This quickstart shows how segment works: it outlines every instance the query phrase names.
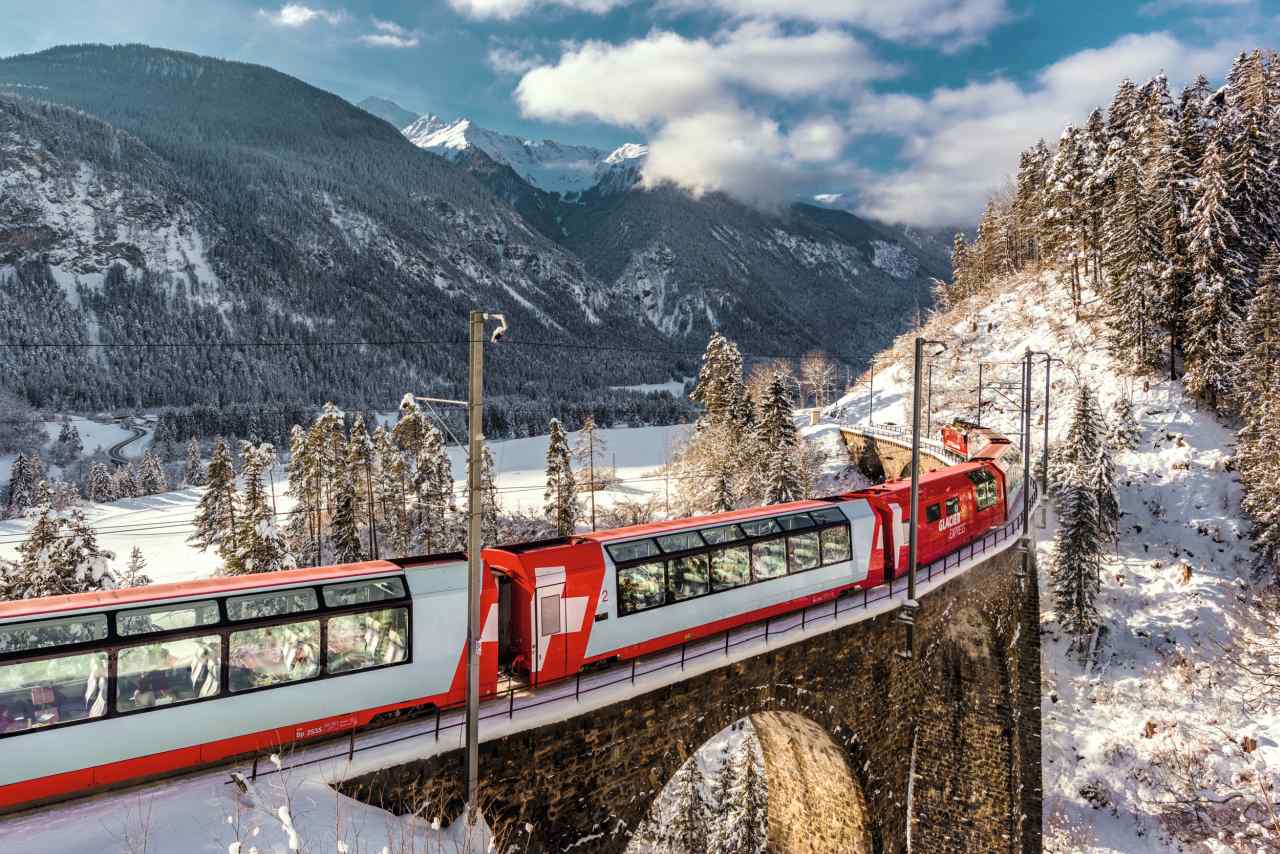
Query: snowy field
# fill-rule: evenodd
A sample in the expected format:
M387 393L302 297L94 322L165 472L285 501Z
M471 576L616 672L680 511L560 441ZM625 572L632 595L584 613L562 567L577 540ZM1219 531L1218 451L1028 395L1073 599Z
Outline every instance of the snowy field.
M118 561L126 560L133 545L139 546L148 563L148 573L154 582L178 581L209 576L222 563L214 552L201 552L187 544L201 490L196 488L84 506L85 516L98 533L100 547L115 552ZM607 444L606 458L597 464L602 468L616 465L619 482L615 487L596 492L597 509L608 507L615 501L650 497L665 501L669 484L658 472L690 428L684 425L654 427L602 429L597 433ZM545 482L546 436L491 442L500 502L504 511L541 512ZM0 521L0 557L13 559L30 523L25 520ZM84 426L79 425L88 451L92 446L87 435L93 435L95 442L111 440L111 445L132 434L128 430L111 425L93 424L94 432L87 434ZM274 472L275 507L280 514L292 509L292 502L283 489L286 481L282 466ZM459 493L466 477L466 455L464 449L451 446L449 452ZM142 439L126 448L126 455L140 455L148 439ZM59 428L51 425L54 437Z
M1180 846L1163 819L1177 810L1177 800L1200 794L1249 793L1280 764L1280 715L1247 708L1248 676L1229 665L1229 645L1247 640L1258 628L1248 606L1253 594L1246 522L1240 518L1240 483L1225 467L1234 447L1234 435L1183 395L1180 382L1126 377L1102 346L1101 325L1088 317L1076 326L1065 293L1028 277L976 313L955 312L931 322L921 334L946 341L949 348L935 360L933 425L976 414L977 361L986 362L984 385L1019 379L1015 362L1026 348L1048 351L1066 362L1053 367L1050 441L1065 437L1077 382L1086 382L1098 393L1105 414L1119 395L1131 396L1143 433L1137 450L1117 454L1117 492L1122 511L1120 543L1106 564L1098 606L1106 629L1092 667L1084 665L1057 628L1048 574L1055 520L1051 511L1038 537L1043 635L1043 762L1047 850L1060 852L1275 851L1276 847L1230 836ZM911 341L905 337L876 371L874 423L909 423ZM1001 395L1019 396L1017 390L988 390L983 423L1011 432L1017 429L1016 407ZM827 410L833 417L855 423L867 421L869 387L865 383ZM1033 451L1039 455L1043 428L1044 366L1033 369ZM1250 823L1236 818L1225 823L1242 829Z

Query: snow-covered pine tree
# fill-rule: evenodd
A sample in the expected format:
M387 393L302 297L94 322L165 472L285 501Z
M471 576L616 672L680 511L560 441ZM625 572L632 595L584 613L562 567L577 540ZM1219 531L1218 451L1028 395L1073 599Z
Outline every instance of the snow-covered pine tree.
M741 412L741 402L746 396L742 367L742 358L736 345L718 332L712 334L703 357L697 384L689 397L706 410L700 419L710 423L731 421L735 413Z
M1116 398L1112 408L1112 414L1109 420L1109 432L1106 443L1116 450L1132 450L1137 448L1141 439L1141 429L1136 418L1132 399L1122 394Z
M375 508L371 506L373 476L376 462L374 458L372 441L364 420L363 413L356 413L346 446L347 473L353 481L356 494L357 525L361 527L371 528L373 521ZM370 541L368 552L373 555L372 541Z
M413 487L417 512L416 526L418 539L427 553L443 552L458 545L450 523L450 516L456 508L452 468L441 432L433 425L427 424L415 461Z
M710 840L708 832L711 816L703 788L703 775L696 758L691 758L677 772L672 782L672 809L664 834L667 851L677 854L706 854Z
M593 416L588 415L577 432L572 449L573 460L579 471L579 481L590 489L601 489L611 481L613 474L608 464L608 446Z
M141 486L136 471L131 462L122 466L118 466L113 475L113 491L118 498L136 498L142 496Z
M423 415L414 396L410 393L405 393L400 404L400 416L392 432L394 443L402 454L407 464L411 464L420 458L423 444L427 439L429 423Z
M78 429L69 421L63 421L58 436L51 450L51 458L57 463L65 466L79 459L83 452L83 445Z
M1082 148L1079 131L1069 124L1062 133L1050 170L1046 192L1045 210L1041 222L1041 241L1042 257L1057 269L1068 284L1074 305L1080 306L1082 254L1081 242L1084 231L1082 219L1084 210L1083 199L1085 178Z
M1252 521L1253 548L1258 552L1260 563L1270 569L1273 578L1280 580L1280 387L1273 385L1262 389L1256 412L1262 417L1255 432L1251 431L1242 452L1245 456L1245 467L1241 473L1246 493L1241 505Z
M339 563L357 562L365 559L358 527L358 501L354 477L347 477L339 480L335 497L335 508L331 522L332 541L335 561Z
M212 546L233 548L236 525L236 475L231 454L225 440L218 436L213 443L205 491L198 502L194 518L195 530L187 540L204 552Z
M160 460L150 448L144 452L140 466L139 481L139 489L142 495L153 495L168 491L168 484Z
M1040 219L1043 213L1045 186L1051 157L1042 138L1036 145L1021 152L1011 215L1016 237L1015 263L1020 264L1034 259Z
M115 499L112 477L109 466L102 462L96 462L91 465L85 488L86 497L93 502L108 502Z
M973 282L973 273L971 269L969 245L963 232L957 232L954 237L951 254L952 280L950 291L952 303L958 303L971 296L974 291Z
M1112 188L1104 214L1103 266L1106 270L1108 285L1104 293L1106 304L1110 348L1120 361L1136 372L1143 372L1152 365L1157 349L1155 344L1154 303L1159 293L1162 264L1159 249L1159 236L1154 230L1150 203L1145 193L1137 159L1115 153L1111 170Z
M1097 459L1093 462L1090 474L1090 484L1094 492L1098 516L1098 532L1101 539L1118 541L1120 512L1115 485L1115 470L1112 450L1108 443L1104 441L1099 443Z
M287 550L294 564L299 567L314 566L321 562L320 532L321 516L317 509L320 504L318 494L318 479L315 475L314 461L310 455L309 434L302 426L294 424L289 433L289 454L286 466L286 494L294 501L285 525L284 538Z
M1098 508L1093 485L1089 483L1083 465L1070 465L1057 489L1059 526L1055 536L1055 547L1050 570L1053 584L1055 607L1059 623L1066 632L1075 638L1073 643L1077 648L1098 624L1096 600L1100 584L1101 562L1101 535L1098 529Z
M349 475L346 457L347 437L345 427L345 415L331 402L326 402L311 429L310 439L321 498L317 511L332 510L336 502L337 490L343 480Z
M497 545L499 537L499 505L496 481L495 463L487 442L483 447L481 461L481 515L482 543L486 545Z
M184 469L184 482L187 487L202 486L205 482L205 473L202 461L202 453L199 441L194 437L189 440L186 450L186 459Z
M39 479L38 458L33 451L31 457L21 452L17 455L11 468L6 504L6 516L19 516L26 512L33 504Z
M1244 351L1240 366L1241 412L1243 422L1239 435L1238 459L1245 496L1243 504L1253 523L1254 546L1263 561L1280 571L1280 249L1273 243L1261 266L1256 294L1251 301L1242 337Z
M721 836L718 854L763 854L767 846L767 806L768 796L765 778L761 772L757 737L749 730L736 743L727 761L733 782L732 801L727 806L727 814L722 815L722 826L725 831ZM726 812L726 805L722 806L722 814Z
M119 578L118 586L122 588L130 588L144 586L152 582L146 573L147 563L139 546L134 545L131 550L130 557L124 572Z
M1232 213L1238 228L1238 241L1234 246L1239 256L1242 274L1233 284L1236 289L1237 309L1242 315L1268 245L1280 235L1277 231L1276 206L1280 201L1275 180L1277 147L1274 137L1274 109L1267 86L1267 74L1261 51L1255 50L1248 54L1239 54L1227 79L1226 96L1228 114L1218 131L1226 140L1226 170Z
M236 534L233 547L226 559L224 569L227 574L247 574L274 571L288 566L288 550L276 523L274 507L267 486L267 475L276 462L273 445L266 443L257 444L242 440L240 451L242 488L239 495Z
M794 406L782 378L776 376L769 385L757 428L757 434L761 450L760 465L764 487L764 503L771 504L803 499L807 493L801 447L794 421Z
M1185 381L1188 391L1220 413L1228 411L1231 405L1240 315L1236 307L1237 284L1243 276L1242 261L1236 248L1241 235L1232 212L1225 156L1220 139L1215 135L1209 142L1203 161L1196 202L1190 221L1192 238L1188 247L1194 279L1193 299L1187 318L1187 370Z
M548 448L546 458L544 501L544 515L560 536L569 536L575 529L580 513L576 492L576 485L566 433L558 419L552 418L549 424Z
M35 501L29 512L33 521L27 537L18 549L18 560L12 572L0 579L0 598L17 599L62 595L104 589L114 586L115 580L108 569L112 554L99 548L95 533L78 509L65 518L53 510L48 482L42 481L37 485Z
M394 441L391 433L379 425L373 433L374 453L379 462L375 475L374 496L379 524L379 542L381 553L388 557L402 557L409 553L412 530L408 515L406 491L407 479L405 457Z

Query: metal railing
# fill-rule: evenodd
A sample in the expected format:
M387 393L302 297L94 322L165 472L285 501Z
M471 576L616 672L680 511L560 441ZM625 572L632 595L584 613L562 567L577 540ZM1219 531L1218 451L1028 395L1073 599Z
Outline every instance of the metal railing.
M908 449L912 448L911 439L911 430L904 427L841 423L839 428L861 435L884 440ZM948 448L937 440L922 438L919 443L923 451L948 463L960 463L966 461L965 457Z
M741 646L763 640L765 652L778 640L799 629L803 633L826 622L835 623L843 615L906 594L908 578L904 575L878 587L851 590L830 601L680 645L678 659L675 648L605 670L544 682L534 688L513 686L487 699L482 706L479 721L502 719L515 720L518 713L574 698L575 702L604 689L629 682L633 687L643 677L677 668L683 673L690 664L714 656L726 659ZM422 738L432 738L434 742L466 725L460 705L436 710L425 729L377 740L380 730L349 730L347 750L287 764L274 765L260 772L258 758L253 760L252 779L337 759L351 760L359 753ZM1013 514L1002 526L918 569L916 582L931 582L959 569L968 561L1003 548L1021 533L1021 512ZM1033 510L1040 496L1033 480L1028 491ZM357 745L357 737L363 734L368 740Z

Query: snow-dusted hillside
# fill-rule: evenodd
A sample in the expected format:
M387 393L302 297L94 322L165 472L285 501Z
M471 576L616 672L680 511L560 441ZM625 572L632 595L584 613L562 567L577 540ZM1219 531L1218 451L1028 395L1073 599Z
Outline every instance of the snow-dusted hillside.
M1119 546L1109 550L1098 605L1106 630L1091 667L1083 664L1057 626L1049 577L1055 520L1051 511L1037 535L1043 617L1043 749L1047 850L1065 852L1274 851L1280 829L1265 805L1280 759L1280 718L1244 701L1253 691L1252 677L1231 665L1238 648L1257 636L1251 562L1237 479L1229 470L1234 434L1183 394L1181 382L1125 375L1103 347L1099 320L1086 314L1077 324L1065 292L1027 275L994 296L982 296L929 323L921 334L947 342L948 348L934 363L933 427L955 416L974 418L979 361L986 362L984 424L1016 432L1017 408L990 384L1018 380L1017 360L1026 348L1049 351L1066 363L1054 366L1050 441L1066 436L1075 385L1085 383L1100 395L1104 413L1121 394L1132 398L1143 433L1137 449L1116 456L1118 496L1123 513ZM909 423L911 340L907 335L881 361L875 379L874 421ZM865 383L827 410L832 418L862 422L869 417ZM1044 367L1034 369L1033 450L1042 448Z
M639 168L647 154L647 146L630 143L609 152L590 146L567 144L548 139L528 140L480 127L465 118L449 121L427 113L403 128L402 133L415 145L425 150L453 159L469 149L478 149L496 162L510 167L522 178L536 188L566 196L582 193L603 183L616 190L619 177Z

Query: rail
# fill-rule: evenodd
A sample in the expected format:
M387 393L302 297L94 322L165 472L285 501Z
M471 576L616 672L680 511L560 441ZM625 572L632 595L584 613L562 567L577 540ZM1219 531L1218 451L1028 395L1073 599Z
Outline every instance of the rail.
M910 430L903 427L880 425L841 423L840 429L866 436L884 440L908 449L912 447ZM922 437L919 444L922 450L947 463L961 463L966 461L965 457L948 448L939 441Z
M835 599L695 641L683 643L677 652L675 648L605 670L540 683L535 687L511 687L486 700L481 709L480 722L503 718L514 721L518 714L572 698L577 702L599 691L622 684L636 685L638 679L678 667L681 673L691 664L715 657L729 659L733 652L746 644L763 641L762 652L797 630L802 633L828 622L835 624L841 616L906 594L908 580L905 575L875 588L851 591ZM459 706L436 710L421 730L378 740L377 735L385 730L349 730L346 750L287 764L273 762L260 769L259 757L253 760L251 779L335 760L351 760L362 752L430 737L434 743L465 726L465 716ZM917 570L917 583L933 581L959 569L968 561L1004 548L1021 532L1021 502L1015 497L1019 511L1006 524ZM1033 479L1029 491L1031 510L1039 503L1038 487Z

